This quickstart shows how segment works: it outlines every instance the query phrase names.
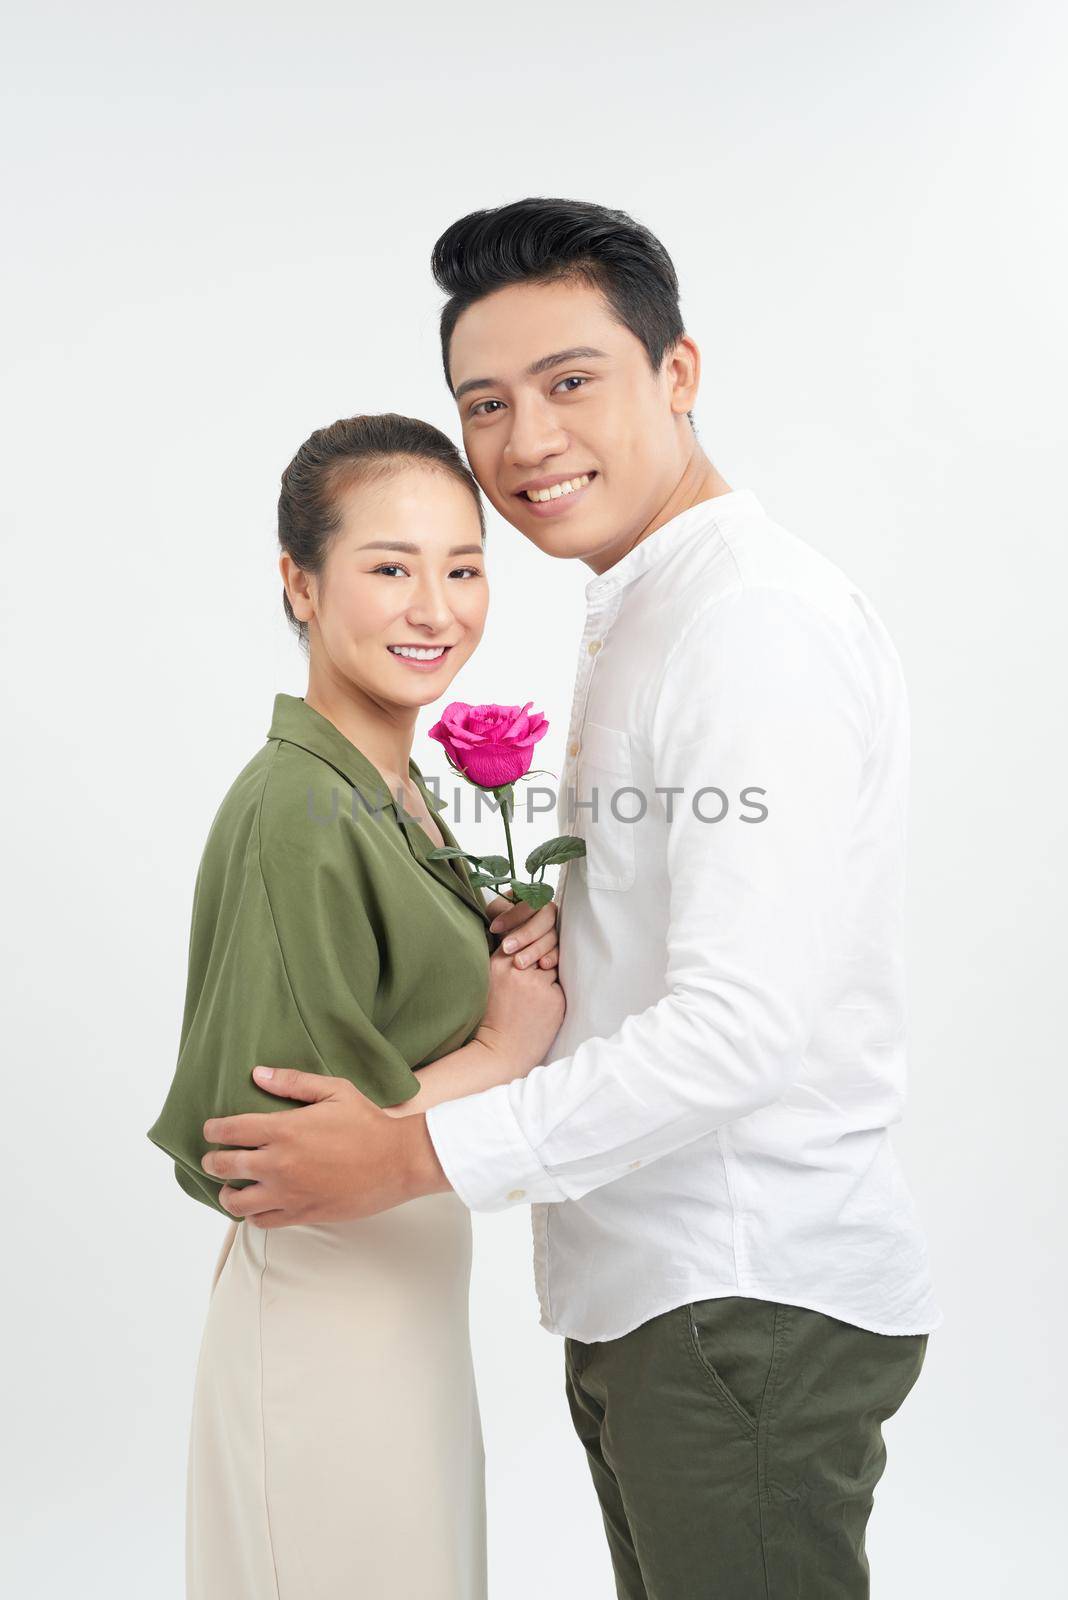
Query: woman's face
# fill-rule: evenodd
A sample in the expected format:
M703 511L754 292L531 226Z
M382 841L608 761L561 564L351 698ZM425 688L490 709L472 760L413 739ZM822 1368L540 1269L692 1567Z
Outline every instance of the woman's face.
M323 573L308 576L308 592L315 609L310 625L312 657L335 681L343 677L380 703L415 708L437 700L475 649L482 635L489 601L478 511L470 491L449 473L414 464L347 488L340 497L341 524L329 547Z

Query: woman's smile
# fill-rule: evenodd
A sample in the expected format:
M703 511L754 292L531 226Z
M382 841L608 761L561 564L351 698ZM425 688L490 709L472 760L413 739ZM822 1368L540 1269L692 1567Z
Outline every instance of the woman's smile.
M436 670L444 661L452 647L451 645L441 645L427 646L391 644L386 647L392 655L407 667L425 672Z

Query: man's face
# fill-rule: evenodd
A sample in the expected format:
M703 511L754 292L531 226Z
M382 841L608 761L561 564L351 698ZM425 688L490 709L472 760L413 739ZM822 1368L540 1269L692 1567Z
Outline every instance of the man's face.
M468 459L483 490L497 510L541 550L558 558L583 558L602 571L628 549L660 511L680 478L693 437L684 416L693 396L683 393L669 355L656 373L640 340L617 320L598 290L578 280L542 285L518 285L498 291L474 304L458 318L451 342L450 368Z

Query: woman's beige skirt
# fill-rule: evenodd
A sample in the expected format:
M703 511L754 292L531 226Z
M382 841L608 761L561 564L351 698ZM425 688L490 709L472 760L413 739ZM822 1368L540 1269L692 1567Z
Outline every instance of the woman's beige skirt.
M382 1215L350 1222L263 1229L242 1221L220 1257L197 1365L188 1464L187 1525L187 1600L486 1600L484 1454L469 1340L470 1215L452 1191L423 1197Z

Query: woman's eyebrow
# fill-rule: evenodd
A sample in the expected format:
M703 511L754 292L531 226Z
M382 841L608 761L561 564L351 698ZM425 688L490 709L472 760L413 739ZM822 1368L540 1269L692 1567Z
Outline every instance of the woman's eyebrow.
M358 550L379 549L414 554L422 554L422 547L411 542L391 541L372 541L357 547ZM481 546L470 545L451 548L447 553L450 557L462 554L477 554L482 555L483 551Z

